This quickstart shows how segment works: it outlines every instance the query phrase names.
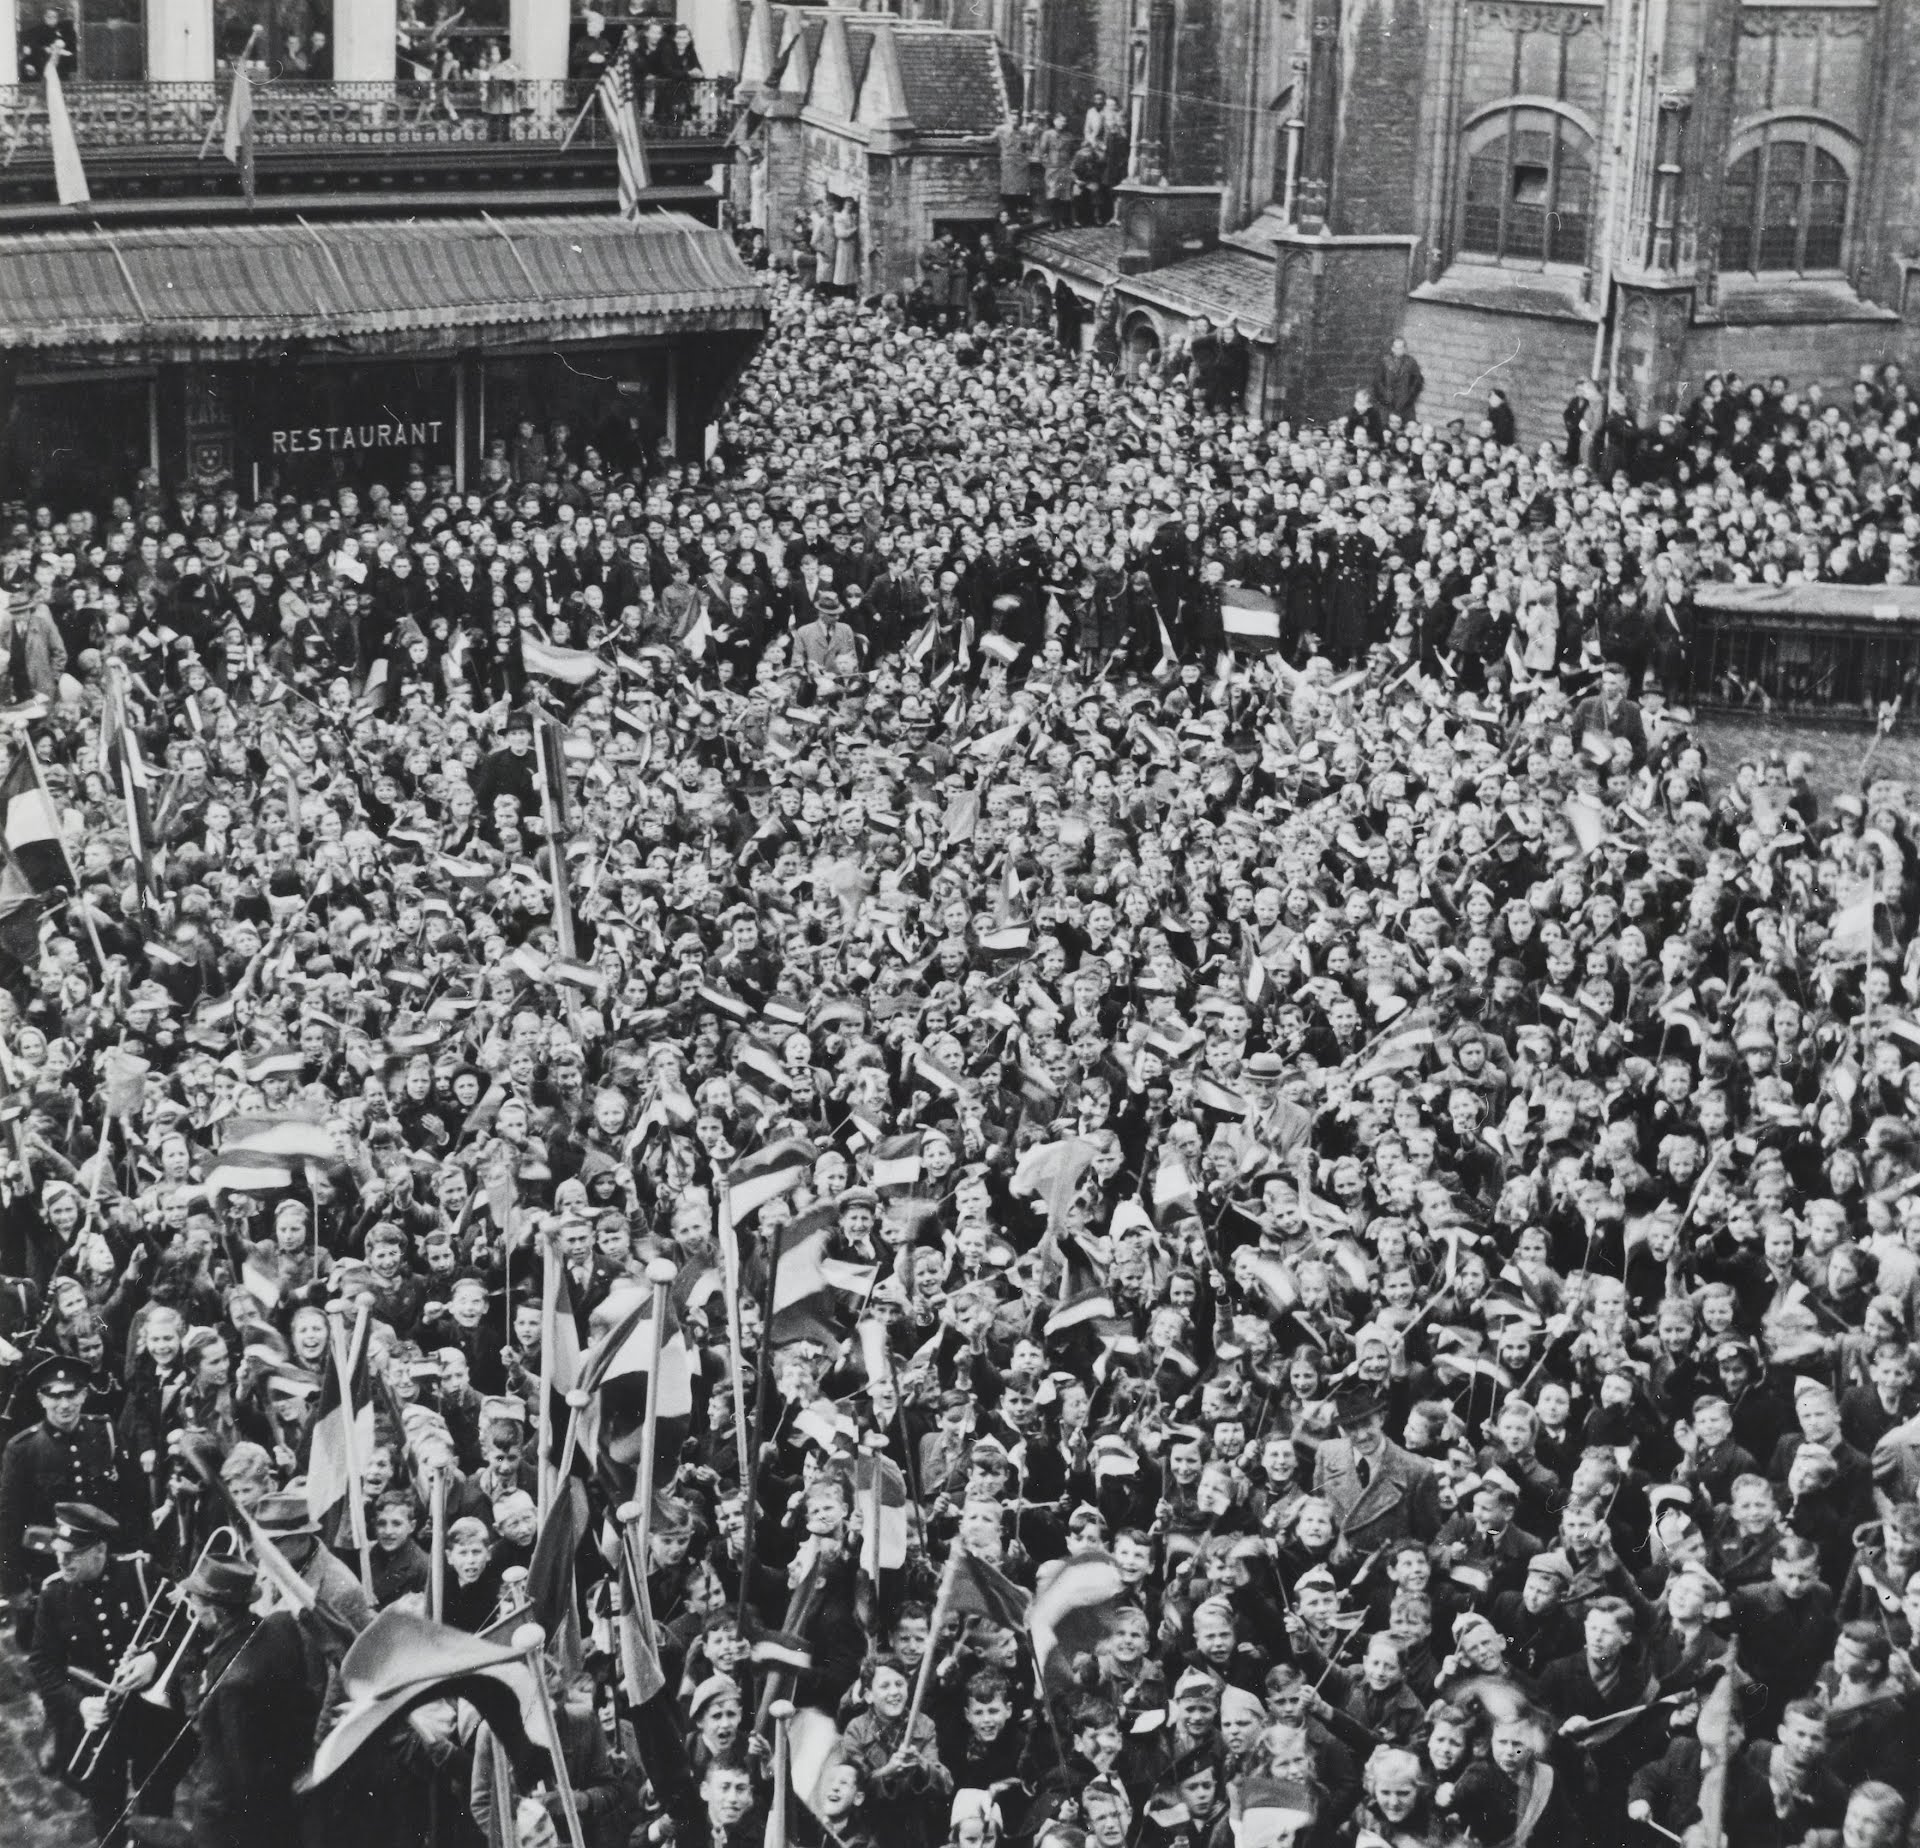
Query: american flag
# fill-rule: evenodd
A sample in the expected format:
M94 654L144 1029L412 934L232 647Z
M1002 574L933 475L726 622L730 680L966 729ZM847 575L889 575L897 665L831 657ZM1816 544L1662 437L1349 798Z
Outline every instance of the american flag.
M621 216L631 218L638 214L641 197L650 184L646 152L640 124L640 114L630 67L623 59L610 66L597 87L598 96L615 142L619 165Z

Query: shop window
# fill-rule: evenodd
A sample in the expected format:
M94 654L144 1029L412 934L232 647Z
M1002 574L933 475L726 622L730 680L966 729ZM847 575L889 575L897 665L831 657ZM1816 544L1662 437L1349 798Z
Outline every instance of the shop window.
M1594 160L1590 138L1572 121L1544 108L1512 107L1483 120L1469 133L1459 247L1468 253L1521 264L1585 264L1590 242Z
M1839 157L1801 125L1769 138L1737 157L1728 168L1722 199L1719 265L1723 272L1777 273L1834 270L1841 267L1850 195L1849 172Z

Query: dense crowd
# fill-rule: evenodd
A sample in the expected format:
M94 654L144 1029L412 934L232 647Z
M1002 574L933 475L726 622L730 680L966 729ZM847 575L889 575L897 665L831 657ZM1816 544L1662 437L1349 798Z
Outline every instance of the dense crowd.
M1920 1401L1911 1372L1920 1261L1911 795L1881 782L1825 806L1777 759L1709 779L1687 712L1689 587L1703 577L1901 573L1919 516L1905 384L1863 379L1850 402L1718 380L1686 417L1643 433L1569 416L1570 452L1378 413L1316 430L1253 423L1187 368L1129 377L1018 330L937 331L777 280L770 332L705 460L609 466L592 434L522 432L507 479L465 496L428 471L245 507L233 492L31 511L5 539L8 859L0 877L10 1443L0 1470L0 1579L45 1712L48 1767L82 1779L101 1834L211 1843L493 1841L583 1840L1145 1848L1903 1843L1920 1773ZM427 1610L476 1641L542 1618L566 1777L467 1681L467 1723L387 1716L346 1774L297 1791L317 1739L343 1737L374 1672L349 1639Z

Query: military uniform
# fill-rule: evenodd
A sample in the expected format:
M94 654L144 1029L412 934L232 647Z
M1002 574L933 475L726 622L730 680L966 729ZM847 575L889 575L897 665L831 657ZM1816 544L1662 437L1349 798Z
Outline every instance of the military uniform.
M81 1703L115 1678L139 1630L151 1589L143 1556L106 1559L104 1570L91 1579L57 1570L43 1581L35 1604L28 1662L51 1729L55 1766L63 1775L86 1734ZM167 1740L151 1708L132 1698L119 1702L105 1744L83 1786L97 1835L103 1844L119 1842L130 1787L139 1793L141 1810L162 1815L170 1808L172 1780L153 1777ZM105 1548L120 1536L120 1523L97 1506L63 1501L54 1512L54 1552L64 1560L97 1546Z
M35 1589L36 1576L27 1543L28 1528L53 1526L56 1505L65 1502L85 1503L105 1509L130 1530L139 1531L137 1516L143 1500L141 1481L106 1417L83 1416L73 1430L62 1434L43 1422L11 1438L0 1461L0 1593L17 1599Z
M29 1658L32 1675L53 1732L58 1763L64 1767L71 1758L84 1730L79 1711L80 1699L99 1690L71 1678L73 1668L99 1681L110 1681L134 1635L149 1598L140 1561L110 1560L104 1575L89 1583L77 1583L56 1571L43 1580L36 1609Z

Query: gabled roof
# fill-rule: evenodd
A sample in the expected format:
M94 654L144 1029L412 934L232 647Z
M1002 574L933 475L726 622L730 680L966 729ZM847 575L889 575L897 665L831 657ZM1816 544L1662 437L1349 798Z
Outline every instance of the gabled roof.
M893 36L909 116L916 130L923 134L991 135L1003 124L1008 112L996 40L989 32L940 29L895 32Z

